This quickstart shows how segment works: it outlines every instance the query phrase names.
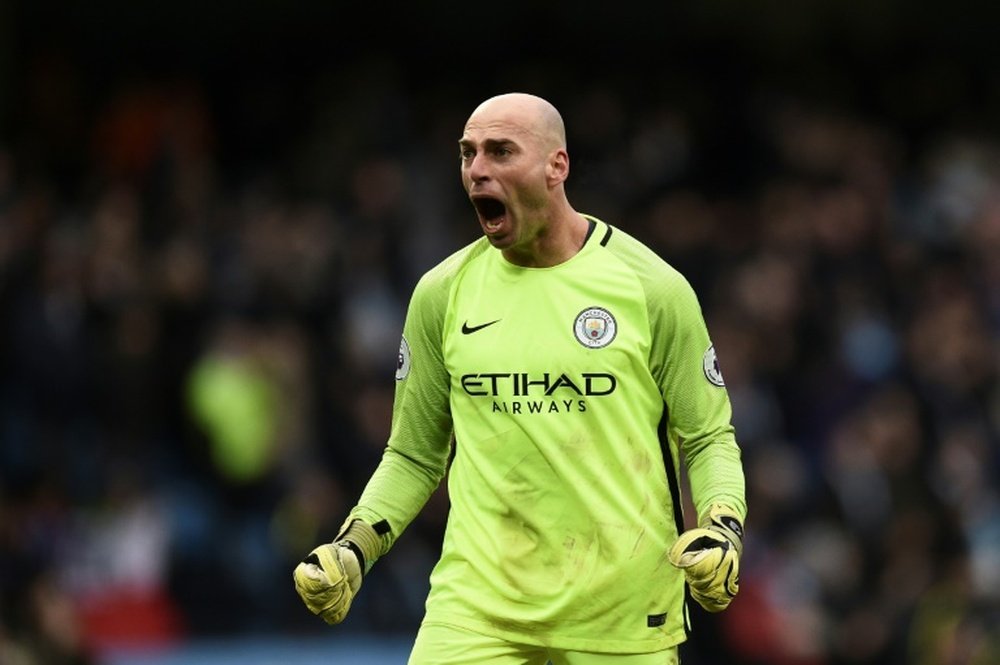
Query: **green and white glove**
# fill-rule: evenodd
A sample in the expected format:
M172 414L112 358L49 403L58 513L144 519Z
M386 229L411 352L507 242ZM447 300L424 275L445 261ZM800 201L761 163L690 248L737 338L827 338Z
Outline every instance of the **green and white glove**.
M685 531L671 548L668 557L672 565L684 571L693 598L708 612L719 612L726 608L739 591L739 562L743 547L743 525L737 513L727 506L714 503L699 521L699 527Z
M334 542L317 547L294 569L293 576L296 589L308 609L331 625L342 622L361 586L363 577L380 553L381 539L373 527L360 520L349 520Z

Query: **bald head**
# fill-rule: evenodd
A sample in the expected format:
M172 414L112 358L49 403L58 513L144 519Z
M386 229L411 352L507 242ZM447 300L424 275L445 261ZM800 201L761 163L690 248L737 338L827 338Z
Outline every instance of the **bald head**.
M546 151L566 148L565 127L560 113L551 103L541 97L524 93L507 93L492 97L481 103L473 112L466 124L467 128L471 126L498 126L515 127L537 141L540 148Z
M569 258L581 248L589 226L584 217L576 213L568 201L564 184L570 172L564 124L559 112L551 103L537 96L523 93L507 93L490 98L480 104L469 117L459 142L462 182L476 210L483 231L493 246L501 250L505 258L516 265L538 267L555 265Z

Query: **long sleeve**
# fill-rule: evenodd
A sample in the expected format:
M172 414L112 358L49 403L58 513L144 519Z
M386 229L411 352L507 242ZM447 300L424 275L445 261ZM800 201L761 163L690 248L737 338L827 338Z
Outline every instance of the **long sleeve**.
M697 296L688 282L679 273L668 273L668 279L647 283L652 325L656 328L653 369L659 380L668 412L670 437L676 442L686 464L694 504L700 517L712 503L722 503L736 510L743 519L746 515L745 484L740 452L731 421L732 409L716 356Z
M444 477L450 452L452 421L449 406L449 378L443 362L441 343L443 320L447 305L448 283L435 271L424 276L417 285L411 298L404 327L397 367L391 433L381 461L350 515L374 524L385 519L390 529L384 538L383 555L416 516Z

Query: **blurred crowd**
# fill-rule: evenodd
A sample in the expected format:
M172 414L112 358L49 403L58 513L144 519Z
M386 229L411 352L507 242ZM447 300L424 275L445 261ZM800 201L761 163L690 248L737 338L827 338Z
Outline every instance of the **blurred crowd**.
M303 608L291 584L292 567L312 546L332 537L379 459L388 433L398 341L410 291L422 272L476 236L478 227L460 186L456 142L465 118L480 97L444 87L414 96L382 65L317 82L295 140L261 159L241 162L221 147L225 121L208 92L191 79L131 80L118 85L91 117L65 117L65 76L58 67L38 71L34 141L0 143L0 663L97 665L106 650L131 645L155 648L198 637L276 633L313 636L329 629ZM748 533L740 596L722 616L697 616L685 664L830 665L843 663L984 665L1000 659L1000 136L944 126L913 141L880 117L777 93L756 98L726 137L669 94L639 96L607 79L573 90L537 78L532 85L562 108L569 132L571 202L645 241L687 276L700 296L732 399L748 482ZM383 633L415 631L446 517L444 488L371 574L343 630ZM736 132L744 134L738 149L724 146Z

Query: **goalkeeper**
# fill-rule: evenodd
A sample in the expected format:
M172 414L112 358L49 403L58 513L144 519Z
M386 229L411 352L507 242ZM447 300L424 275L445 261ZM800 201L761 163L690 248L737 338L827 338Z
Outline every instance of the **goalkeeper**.
M459 143L462 179L484 235L424 274L411 295L399 354L391 432L383 458L333 542L315 548L294 571L295 586L307 607L330 624L342 621L376 561L386 554L447 473L451 506L440 560L433 569L425 614L410 656L410 665L495 664L642 665L677 663L677 645L687 637L686 592L707 611L722 611L737 593L746 504L740 453L731 423L730 402L696 295L684 277L623 230L572 209L563 186L570 172L563 120L549 101L514 92L486 100L469 116ZM679 480L681 458L686 465L699 526L685 531Z

